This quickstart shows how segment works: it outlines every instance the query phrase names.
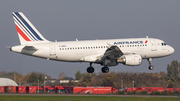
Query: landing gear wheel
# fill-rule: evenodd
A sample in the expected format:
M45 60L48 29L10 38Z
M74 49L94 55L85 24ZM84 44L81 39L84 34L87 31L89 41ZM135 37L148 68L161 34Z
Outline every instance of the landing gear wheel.
M106 67L104 67L100 70L104 73L108 73L109 72L109 68L105 66Z
M151 64L149 67L149 70L153 70L154 68Z
M93 73L94 72L94 68L90 66L90 67L87 68L87 72L89 73Z
M148 59L149 65L149 70L153 70L155 68L151 65L152 61L152 58L150 58Z

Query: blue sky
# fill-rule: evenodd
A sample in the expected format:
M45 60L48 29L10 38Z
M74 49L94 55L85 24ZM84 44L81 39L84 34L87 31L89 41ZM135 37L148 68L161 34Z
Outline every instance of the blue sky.
M26 16L45 38L51 41L57 40L60 41L72 41L76 39L81 40L109 39L126 38L135 38L144 37L147 35L152 38L156 38L164 40L167 44L171 46L175 49L175 53L170 56L153 60L152 64L155 68L151 71L148 68L148 64L149 65L147 60L143 60L143 63L139 66L125 66L121 64L114 67L110 67L110 71L126 72L154 72L167 71L167 64L170 64L172 60L180 60L179 54L180 46L179 48L180 28L180 1L178 0L112 0L50 0L52 1L44 0L31 0L27 1L21 0L12 1L8 0L2 0L0 4L0 45L1 49L0 56L0 71L10 72L15 71L24 75L33 71L47 74L55 78L59 77L59 73L63 72L69 76L73 77L77 70L78 71L85 72L90 63L82 63L60 62L31 57L11 52L9 50L6 46L12 46L20 44L17 33L12 16L12 12L23 12ZM102 66L94 64L93 65L98 72L100 72Z

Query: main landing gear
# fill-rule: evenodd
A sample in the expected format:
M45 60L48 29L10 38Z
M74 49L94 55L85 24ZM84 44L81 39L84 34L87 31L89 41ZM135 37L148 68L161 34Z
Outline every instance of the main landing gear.
M102 67L101 71L104 73L108 73L109 72L109 68L106 66L104 67Z
M155 68L151 65L152 61L152 58L150 58L148 59L149 63L149 70L153 70Z
M89 73L93 73L94 72L94 68L92 67L92 63L90 63L90 67L87 68L87 72Z
M87 72L89 73L93 73L94 72L94 68L92 67L92 63L90 63L90 67L87 68ZM104 73L108 73L109 72L109 68L107 66L103 66L105 67L102 67L101 71Z

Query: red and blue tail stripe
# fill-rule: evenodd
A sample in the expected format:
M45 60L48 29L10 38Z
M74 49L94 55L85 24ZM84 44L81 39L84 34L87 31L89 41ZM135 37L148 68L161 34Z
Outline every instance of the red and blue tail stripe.
M13 15L12 13L16 27L18 33L24 40L25 41L46 41L46 40L39 32L32 24L25 16L23 13L19 12L13 12Z
M19 34L27 41L31 41L24 33L16 24L16 28Z

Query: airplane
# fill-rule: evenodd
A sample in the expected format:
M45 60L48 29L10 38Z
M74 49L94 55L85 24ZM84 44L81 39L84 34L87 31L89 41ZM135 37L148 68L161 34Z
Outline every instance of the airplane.
M89 73L93 73L94 69L92 65L93 63L102 65L103 66L101 70L104 74L109 72L109 67L112 66L116 66L120 63L121 63L128 66L137 66L141 64L142 63L142 59L147 59L149 63L149 69L152 70L155 68L151 65L152 63L152 59L155 58L165 57L174 53L174 48L168 45L162 40L154 38L148 38L148 36L145 37L147 38L136 38L118 39L96 40L88 40L80 41L76 39L76 41L70 41L56 42L58 41L53 42L48 40L43 37L40 33L26 17L22 12L14 12L12 13L15 24L21 45L14 46L10 48L10 51L26 55L42 58L49 60L61 61L68 62L86 62L90 63L90 65L87 69L88 74Z

